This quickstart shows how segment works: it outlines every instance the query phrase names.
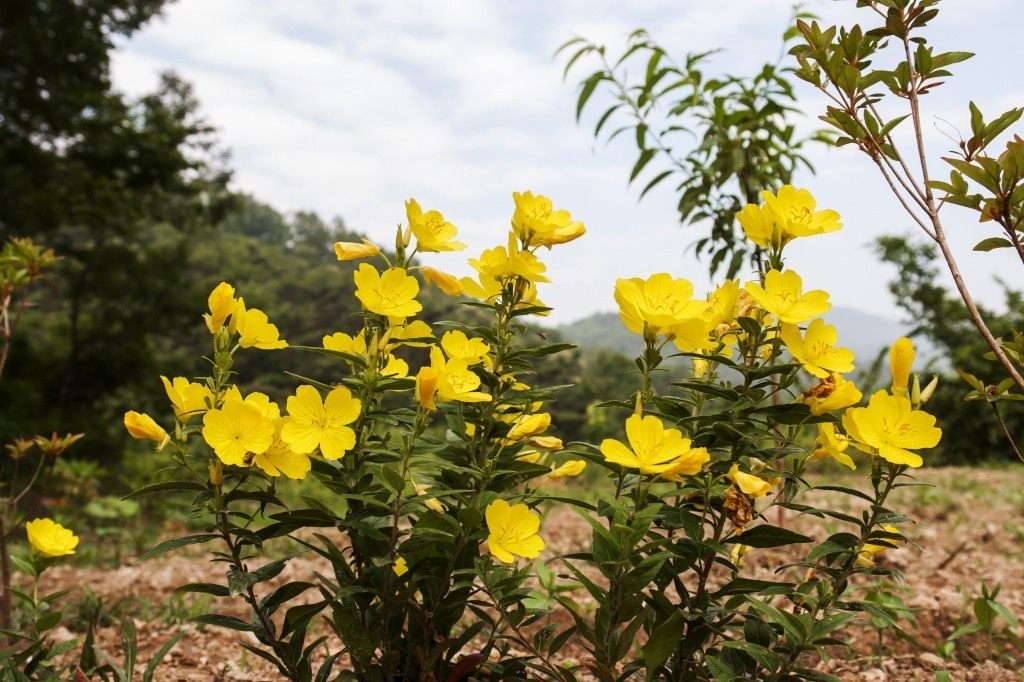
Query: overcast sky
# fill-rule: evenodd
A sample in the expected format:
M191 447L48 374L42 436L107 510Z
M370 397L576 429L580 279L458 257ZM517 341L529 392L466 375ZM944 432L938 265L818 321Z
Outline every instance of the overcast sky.
M592 118L578 128L574 121L575 83L563 82L555 48L576 33L609 45L613 55L631 29L644 26L673 54L722 47L713 68L743 74L776 57L791 3L786 0L650 0L635 2L581 0L428 2L312 0L179 0L119 50L114 59L114 84L132 95L152 90L161 69L173 68L194 84L206 118L216 126L233 155L234 185L285 212L312 208L326 217L340 215L350 227L386 244L404 215L403 200L415 196L425 208L438 208L457 226L470 252L432 257L427 262L466 275L466 257L503 240L512 208L511 192L528 189L546 194L587 224L588 235L545 256L552 281L540 294L556 310L552 320L562 322L613 308L614 279L666 271L692 279L699 292L709 286L705 267L684 251L698 231L679 227L668 182L638 203L638 189L625 182L634 151L625 138L608 146L591 139ZM892 318L899 317L884 286L893 273L876 262L868 245L878 234L911 232L912 227L866 158L850 149L815 148L811 155L819 175L801 174L796 184L811 188L822 206L839 210L846 226L842 232L793 244L789 261L810 286L830 289L835 303ZM931 34L938 50L971 50L979 56L956 67L954 81L926 100L930 150L936 158L952 144L932 127L941 120L968 131L966 99L974 99L989 116L1024 103L1024 74L1020 71L1019 31L1024 22L1022 0L947 0ZM1000 298L991 272L1003 271L1012 285L1022 286L1020 270L1007 253L969 254L986 229L968 214L951 212L947 216L969 285L991 304ZM857 17L853 1L805 3L829 24ZM800 88L807 129L823 103L816 91Z

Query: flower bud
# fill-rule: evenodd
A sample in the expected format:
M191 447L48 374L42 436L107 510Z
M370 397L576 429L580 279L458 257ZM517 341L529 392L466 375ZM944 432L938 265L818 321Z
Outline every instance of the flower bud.
M703 379L707 374L709 366L709 362L705 359L701 358L693 358L693 377L696 379Z
M124 424L129 433L133 438L152 440L157 443L157 451L161 449L169 442L170 438L166 431L155 422L149 415L133 411L125 412L124 419Z
M380 248L367 240L363 240L363 243L345 242L336 242L334 245L334 251L339 261L345 261L356 260L374 256L380 254Z
M210 480L213 485L218 486L223 484L223 467L221 461L218 459L212 459L208 465Z
M937 374L927 385L920 393L919 400L914 404L922 405L928 402L934 393L937 387L939 379Z
M426 265L421 271L424 279L434 284L446 294L453 296L458 296L462 294L462 286L458 279L449 274Z
M892 376L892 394L899 396L907 396L910 374L915 356L915 351L911 340L906 337L901 337L891 346L889 359Z
M433 367L427 366L423 366L419 371L416 377L415 389L417 400L422 408L428 410L433 411L436 407L434 400L434 395L437 389L438 379L437 371Z

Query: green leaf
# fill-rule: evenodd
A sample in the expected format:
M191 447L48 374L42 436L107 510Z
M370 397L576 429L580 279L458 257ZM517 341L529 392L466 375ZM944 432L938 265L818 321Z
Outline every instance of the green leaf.
M121 499L126 500L136 497L158 493L178 491L203 492L208 490L207 485L192 481L171 481L147 485L132 492Z
M201 625L210 625L240 631L254 632L258 630L257 626L233 616L218 614L206 614L192 617L191 621Z
M641 648L641 657L646 666L648 679L654 679L653 672L664 663L675 650L678 643L685 631L686 623L681 612L675 611L662 623L653 630L648 640Z
M184 631L179 630L166 642L155 653L148 663L143 675L143 682L152 682L154 674L164 658L177 643L185 634Z
M1009 248L1013 247L1012 242L1005 238L999 237L991 237L982 240L973 247L973 251L987 252L999 248Z
M205 543L220 538L218 534L197 534L168 540L159 544L155 547L144 553L134 564L138 564L149 559L159 556L165 553L188 545Z
M216 596L229 596L229 590L225 586L213 583L188 583L175 588L175 592L183 593L190 592L210 594Z
M770 548L812 542L812 538L788 529L767 524L762 524L749 529L738 535L724 540L725 543L737 543L756 548Z

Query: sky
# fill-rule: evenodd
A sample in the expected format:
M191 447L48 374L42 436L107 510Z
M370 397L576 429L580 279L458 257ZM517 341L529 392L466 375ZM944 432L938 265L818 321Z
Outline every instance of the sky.
M593 115L575 124L576 79L564 80L556 47L576 34L609 46L609 55L619 53L629 31L642 26L677 59L687 52L723 48L708 68L743 75L776 58L791 6L789 0L531 0L341 1L333 0L177 0L158 18L118 47L112 66L115 87L134 96L152 90L162 69L174 69L194 84L204 114L231 153L235 187L285 212L312 209L326 217L341 216L348 226L383 244L392 244L396 224L405 221L404 200L414 196L425 209L438 209L458 227L468 252L425 256L424 262L458 274L470 274L466 259L504 240L513 208L512 191L544 193L588 226L584 238L543 254L552 283L541 288L541 298L555 309L551 321L560 324L614 308L614 280L666 271L691 280L699 294L711 287L706 268L686 249L701 231L680 227L668 181L638 201L640 185L627 184L635 148L624 136L609 145L592 139ZM805 287L829 289L834 303L893 319L901 318L885 286L894 273L876 260L869 245L876 236L892 233L922 235L898 205L867 158L851 149L813 147L809 154L818 174L800 173L794 183L811 189L821 206L840 211L845 227L841 232L792 243L787 264L804 276ZM989 117L1024 103L1024 79L1016 56L1024 3L1019 0L945 0L929 35L937 50L969 50L978 56L954 68L956 77L925 100L925 129L934 173L944 165L937 159L953 145L939 129L969 130L966 100L973 99ZM1006 251L977 254L970 247L989 233L970 213L955 209L943 214L967 282L980 300L998 308L1001 297L992 273L1004 272L1009 283L1020 287L1019 267ZM829 24L871 20L851 2L812 1L804 4ZM824 104L821 94L801 84L799 129L811 131Z

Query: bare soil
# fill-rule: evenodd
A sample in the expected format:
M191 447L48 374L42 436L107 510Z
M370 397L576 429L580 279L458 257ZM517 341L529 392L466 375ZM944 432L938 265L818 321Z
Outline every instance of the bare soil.
M909 514L916 522L905 530L912 543L884 553L878 561L903 571L906 586L894 589L913 613L914 622L902 622L903 638L891 629L883 633L880 657L876 630L862 625L847 632L850 648L836 647L827 659L809 662L819 669L846 680L889 681L934 680L937 671L948 671L951 679L983 682L1021 682L1022 653L1006 643L1005 638L990 639L977 633L957 640L952 660L943 660L935 650L961 625L973 619L971 601L981 593L982 585L1002 585L998 601L1024 620L1024 467L1001 470L953 468L922 470L918 478L934 486L901 489L893 506ZM139 639L139 674L150 656L180 628L185 634L156 673L157 681L248 681L280 679L269 664L237 646L238 641L256 642L249 635L212 627L199 627L186 621L189 616L208 611L246 616L243 604L233 599L199 600L195 597L174 598L174 587L191 582L224 582L224 568L198 551L115 568L63 565L47 571L45 587L70 586L99 595L107 606L121 604L135 618ZM559 509L547 515L542 530L551 554L575 551L589 543L589 527L569 510ZM790 557L781 551L759 550L747 555L742 573L749 577L767 577ZM274 584L292 580L311 580L313 572L326 568L320 560L304 557L294 558ZM838 529L817 518L788 516L785 525L821 539ZM120 649L120 629L113 621L100 628L97 642L117 659ZM70 619L54 632L57 639L82 639L81 624ZM564 656L578 660L582 650L569 644ZM841 482L852 486L861 476L846 476ZM996 630L1007 624L997 620Z

